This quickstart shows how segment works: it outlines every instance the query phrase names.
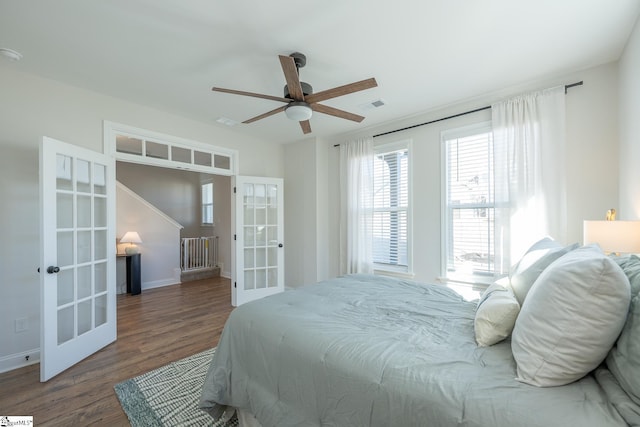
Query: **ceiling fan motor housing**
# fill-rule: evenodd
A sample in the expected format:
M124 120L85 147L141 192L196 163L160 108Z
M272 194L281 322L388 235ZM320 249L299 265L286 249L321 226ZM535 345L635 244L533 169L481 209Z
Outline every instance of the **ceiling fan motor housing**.
M306 64L306 57L303 53L295 52L289 55L289 56L293 58L295 64L298 69L304 67Z
M305 97L313 93L313 90L311 85L305 82L300 82L301 87L303 93ZM287 85L285 85L284 88L284 97L289 99L293 99L290 95L290 93Z

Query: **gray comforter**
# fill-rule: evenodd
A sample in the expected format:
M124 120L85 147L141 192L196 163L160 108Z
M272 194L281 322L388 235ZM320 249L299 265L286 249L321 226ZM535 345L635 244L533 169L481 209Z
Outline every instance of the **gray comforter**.
M466 302L453 291L441 285L428 285L377 276L354 275L331 280L248 303L234 310L225 327L202 390L201 407L216 417L229 405L251 412L264 427L305 426L561 426L599 427L626 425L593 375L563 387L539 388L515 381L515 364L508 341L486 348L477 347L472 329L476 302Z

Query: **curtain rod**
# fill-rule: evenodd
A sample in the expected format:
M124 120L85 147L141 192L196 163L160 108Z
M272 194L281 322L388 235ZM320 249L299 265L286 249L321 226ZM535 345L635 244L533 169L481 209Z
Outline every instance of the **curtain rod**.
M373 134L373 138L407 130L422 126L431 124L442 121L451 119L470 114L489 109L491 109L491 105L483 107L468 111L437 119L422 123L398 129L374 135ZM583 80L572 84L565 85L565 95L570 88L583 85ZM334 147L340 146L340 144L335 144Z

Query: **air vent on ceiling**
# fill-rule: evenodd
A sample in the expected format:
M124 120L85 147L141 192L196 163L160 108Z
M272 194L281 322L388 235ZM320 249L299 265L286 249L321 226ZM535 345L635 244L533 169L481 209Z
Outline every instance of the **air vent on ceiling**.
M359 106L361 110L370 110L372 109L381 107L385 105L387 103L382 99L379 99L375 100Z

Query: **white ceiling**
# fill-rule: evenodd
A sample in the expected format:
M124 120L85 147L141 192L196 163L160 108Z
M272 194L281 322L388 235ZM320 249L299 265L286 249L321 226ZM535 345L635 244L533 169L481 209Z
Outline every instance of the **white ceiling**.
M315 92L375 76L379 87L323 102L330 106L367 116L361 124L317 113L311 118L312 136L323 137L344 133L423 112L444 105L546 77L568 73L618 59L640 11L639 0L333 0L118 0L98 1L76 0L0 0L0 47L15 49L25 56L18 63L0 59L0 67L10 67L220 126L215 120L223 116L240 122L282 105L275 101L211 92L213 86L281 96L285 82L277 56L298 51L307 55L307 66L301 69L301 80L311 84ZM290 142L304 138L299 126L281 113L251 124L234 126L232 130L278 142ZM382 98L387 105L376 109L362 109L362 105Z

